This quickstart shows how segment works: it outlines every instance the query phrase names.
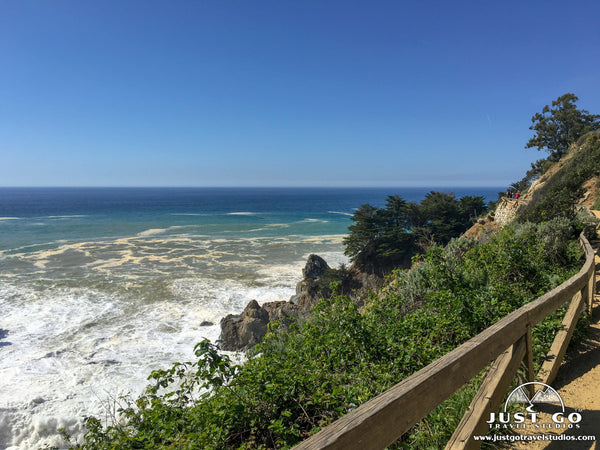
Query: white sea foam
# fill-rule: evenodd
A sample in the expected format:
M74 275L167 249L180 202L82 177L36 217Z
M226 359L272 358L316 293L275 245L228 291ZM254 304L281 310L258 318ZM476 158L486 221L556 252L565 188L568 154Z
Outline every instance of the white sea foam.
M57 215L43 216L43 218L59 219L63 219L78 218L88 217L87 215L83 215L76 214L72 215Z
M291 242L300 242L308 244L327 244L342 245L343 239L347 235L337 234L335 235L328 235L308 236L304 236L290 235L286 237Z
M0 221L17 220L20 218L18 217L0 217Z
M258 214L259 213L251 212L230 212L232 213L227 213L227 215L234 216L253 216Z
M98 403L85 392L91 387L86 383L98 376L87 361L94 337L80 331L85 323L96 321L105 322L110 316L119 315L118 308L111 300L96 292L78 289L73 290L53 289L43 292L11 285L0 288L0 307L3 311L0 327L8 332L4 340L7 344L0 349L0 390L3 394L0 415L0 447L33 448L43 444L58 445L57 429L63 426L77 434L82 431L80 422L82 406L89 404L92 411L98 411Z
M300 221L298 222L301 223L326 223L330 222L328 220L311 218L307 218Z
M288 299L293 295L308 253L318 252L334 267L346 260L339 250L343 235L312 236L298 235L225 239L170 233L190 225L177 225L169 228L153 228L129 237L81 242L66 240L14 249L2 261L0 291L0 442L0 448L25 449L49 446L64 447L58 429L63 427L80 441L83 431L82 418L91 415L104 419L118 397L129 392L135 397L144 390L151 370L170 367L172 362L193 359L193 346L204 337L216 342L220 333L219 319L230 313L240 313L251 299L260 303ZM271 224L274 228L288 224Z
M345 212L335 211L328 211L328 213L333 214L335 214L347 216L352 216L353 214Z
M192 355L193 344L205 336L214 339L218 337L218 326L199 327L200 323L207 320L217 324L222 313L239 309L238 304L214 308L205 300L205 306L190 307L189 302L161 302L132 309L131 300L125 298L109 299L102 293L81 289L51 290L44 292L20 289L12 285L1 292L3 316L0 320L0 327L8 333L2 341L8 344L0 348L0 390L3 394L0 406L0 448L12 447L26 449L44 445L61 445L58 430L62 425L70 432L80 436L82 430L81 418L86 415L105 416L104 408L117 396L129 392L138 396L146 384L146 378L152 369L169 366L176 360L189 359Z
M5 283L0 289L0 328L8 333L0 342L0 376L0 448L27 449L46 445L62 447L58 429L62 427L80 439L83 432L82 417L92 415L104 419L116 398L129 392L135 397L142 392L147 383L146 378L153 369L170 367L172 362L193 359L193 345L204 337L217 341L220 332L219 321L225 314L241 312L250 300L255 299L260 302L286 300L292 295L304 261L300 260L292 263L263 265L247 264L248 270L254 269L254 281L247 281L195 276L173 280L170 284L171 299L141 305L134 295L108 293L88 288L50 287L38 290L21 285Z
M280 228L289 228L290 226L289 224L281 223L277 223L273 224L265 224L265 225L258 228L246 230L243 231L246 233L264 231L268 231ZM235 230L237 231L231 231L234 232L239 233L239 231Z
M144 237L148 236L152 236L165 233L168 230L164 229L148 229L137 234L137 236Z

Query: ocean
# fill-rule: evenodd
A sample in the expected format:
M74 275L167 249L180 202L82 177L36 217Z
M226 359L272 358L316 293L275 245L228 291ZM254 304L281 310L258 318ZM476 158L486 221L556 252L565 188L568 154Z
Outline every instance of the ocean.
M170 367L173 362L192 359L194 344L206 337L216 342L220 333L219 321L227 314L241 312L250 300L265 301L288 300L301 276L301 270L309 254L317 253L333 267L349 262L343 253L343 242L354 211L364 203L383 207L387 195L398 194L408 201L420 201L432 189L462 195L480 195L491 201L505 188L459 188L0 188L0 448L25 449L63 445L58 429L63 428L81 440L84 417L92 415L107 421L118 407L120 395L140 395L152 370Z

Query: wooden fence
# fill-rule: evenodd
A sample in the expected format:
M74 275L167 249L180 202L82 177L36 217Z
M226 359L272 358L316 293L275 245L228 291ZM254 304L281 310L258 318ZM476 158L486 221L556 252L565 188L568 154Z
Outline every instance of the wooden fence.
M463 418L447 445L446 449L479 448L480 443L472 439L473 435L486 434L488 413L497 410L521 363L525 361L527 381L538 381L549 385L554 378L561 363L578 318L584 308L591 313L595 284L594 252L589 243L582 234L579 241L586 255L585 264L578 274L543 296L513 312L462 345L331 424L298 445L294 449L383 449L396 441L412 427L492 362L486 377ZM563 324L538 375L534 375L531 329L566 302L570 302L570 306L563 320Z

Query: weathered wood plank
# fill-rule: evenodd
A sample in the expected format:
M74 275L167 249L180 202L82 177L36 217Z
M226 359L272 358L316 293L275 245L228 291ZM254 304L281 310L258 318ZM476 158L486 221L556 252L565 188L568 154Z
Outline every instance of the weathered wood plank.
M551 384L555 377L559 369L579 317L583 309L586 306L585 297L579 293L574 297L572 302L564 317L561 328L557 333L549 352L537 376L537 380L547 384ZM587 290L587 285L582 291Z
M525 358L526 370L526 381L529 382L535 381L534 363L533 354L533 342L532 335L531 326L527 327L526 339L527 349ZM530 393L530 395L533 396L535 392L534 393L533 384L528 386Z
M589 288L589 283L583 288L582 288L580 292L582 305L582 310L581 312L589 310L588 309ZM573 301L574 299L575 301L575 295L574 297Z
M595 293L596 285L596 273L595 260L590 270L588 286L588 294L587 313L591 316L592 312Z
M526 333L527 327L532 327L569 300L588 283L588 274L594 261L594 253L589 244L582 235L581 241L586 255L586 261L579 273L550 292L510 314L462 345L396 385L387 391L372 399L299 444L295 449L383 449L398 439L415 424L467 382Z
M595 257L592 257L592 261L588 270L588 289L587 308L587 312L590 316L592 314L592 310L596 288L596 270ZM580 244L584 250L586 254L586 266L587 264L587 259L590 252L593 254L593 249L590 243L584 237L582 233L579 240Z
M479 449L482 442L472 439L472 435L484 435L487 431L486 420L491 412L496 410L502 402L502 398L509 387L527 351L527 337L524 336L514 344L495 360L490 369L479 390L473 399L466 413L446 446L446 450L457 449Z

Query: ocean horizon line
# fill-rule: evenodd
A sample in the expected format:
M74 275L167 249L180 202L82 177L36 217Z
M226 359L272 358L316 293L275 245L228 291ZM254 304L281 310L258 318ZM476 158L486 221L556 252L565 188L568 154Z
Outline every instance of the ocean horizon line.
M334 186L320 185L302 185L286 186L268 185L262 186L258 185L240 186L233 185L205 186L200 185L196 186L188 186L166 185L162 186L126 185L62 185L51 186L39 185L24 185L0 186L0 189L437 189L460 188L464 189L479 188L484 188L488 189L497 188L503 189L509 185L490 184L474 185L448 184L446 185L398 185L380 186L374 185L354 186L338 185Z

